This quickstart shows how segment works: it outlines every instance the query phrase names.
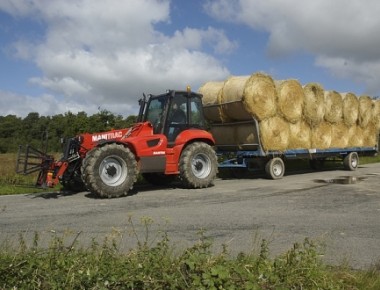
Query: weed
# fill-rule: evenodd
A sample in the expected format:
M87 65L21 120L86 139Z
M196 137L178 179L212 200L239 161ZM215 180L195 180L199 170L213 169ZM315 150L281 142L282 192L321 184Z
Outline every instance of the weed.
M53 233L49 247L45 248L39 246L40 238L36 232L32 244L28 246L23 236L19 236L18 247L8 245L0 247L0 289L335 289L368 289L372 290L379 289L380 281L378 264L367 271L354 271L341 267L336 268L323 265L319 258L319 247L307 238L301 244L296 243L285 253L271 260L267 240L262 240L257 253L240 253L234 258L230 256L226 247L219 253L212 253L211 248L213 243L206 235L204 230L200 231L198 242L176 255L166 232L152 233L153 219L144 218L140 221L147 231L140 237L135 230L134 234L140 241L136 248L125 252L120 251L115 240L120 232L114 232L99 243L94 240L88 248L81 248L77 240L81 233L64 233L60 235ZM136 225L130 217L129 224L133 232Z

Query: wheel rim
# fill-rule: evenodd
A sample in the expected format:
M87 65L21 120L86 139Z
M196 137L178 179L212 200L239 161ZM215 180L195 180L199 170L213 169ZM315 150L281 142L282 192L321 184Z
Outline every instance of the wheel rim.
M273 165L273 170L272 170L274 175L277 176L281 176L282 172L283 172L283 168L281 164L279 162L275 162Z
M356 168L358 165L358 158L357 160L356 156L352 156L351 163L352 168Z
M127 166L125 161L121 158L117 156L109 156L105 158L104 158L99 167L99 175L101 179L106 185L111 186L117 186L123 183L127 177L128 173L127 172Z
M211 170L211 161L209 157L205 154L201 153L196 155L195 155L192 161L191 166L192 171L194 175L198 178L205 178L210 174Z

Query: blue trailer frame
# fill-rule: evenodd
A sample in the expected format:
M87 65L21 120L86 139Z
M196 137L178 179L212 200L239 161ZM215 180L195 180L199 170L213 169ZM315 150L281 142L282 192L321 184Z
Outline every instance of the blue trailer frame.
M379 147L379 136L377 136L378 141L376 146L372 147L359 147L337 148L320 149L316 148L306 149L294 149L281 151L275 150L271 150L265 151L261 144L260 138L259 123L254 117L251 121L245 121L229 123L217 123L211 124L211 127L247 125L252 124L253 134L255 134L257 142L245 144L219 144L216 139L216 149L217 155L225 159L218 164L219 169L243 169L250 170L250 164L254 161L262 161L266 162L265 169L267 176L273 179L281 179L285 171L284 160L297 159L306 159L310 160L311 165L314 169L320 167L327 158L337 158L342 160L345 168L349 170L356 170L359 162L359 156L374 156L378 153Z

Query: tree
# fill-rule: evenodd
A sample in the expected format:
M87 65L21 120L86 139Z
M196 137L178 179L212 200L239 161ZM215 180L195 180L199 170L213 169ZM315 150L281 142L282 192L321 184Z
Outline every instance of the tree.
M70 138L82 133L92 133L131 127L136 121L137 117L132 115L125 118L121 115L116 115L107 110L101 110L97 113L88 117L86 112L82 111L75 114L69 111L64 114L60 114L52 116L41 116L36 112L31 112L23 119L14 115L0 116L0 153L17 152L19 144L28 144L38 149L45 150L47 140L49 147L46 149L50 152L57 152L61 151L61 140L64 138Z

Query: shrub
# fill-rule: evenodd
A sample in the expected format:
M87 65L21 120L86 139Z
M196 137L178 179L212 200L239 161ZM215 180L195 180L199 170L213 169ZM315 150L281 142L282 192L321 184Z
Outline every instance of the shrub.
M142 220L147 231L143 237L138 237L131 219L132 231L138 241L136 248L125 252L120 251L114 235L105 238L101 245L94 240L88 248L81 248L77 242L80 232L74 236L60 235L54 234L48 248L39 247L39 237L36 232L32 245L28 246L24 238L20 234L18 248L4 243L0 249L0 289L333 289L380 289L379 266L367 271L353 271L343 268L330 268L322 264L319 258L318 247L306 238L302 244L297 243L285 253L273 259L269 258L268 242L262 239L258 253L241 253L232 258L225 246L220 253L212 253L212 241L206 237L205 232L201 232L199 242L175 255L167 233L160 231L151 237L150 227L153 221L149 219Z

